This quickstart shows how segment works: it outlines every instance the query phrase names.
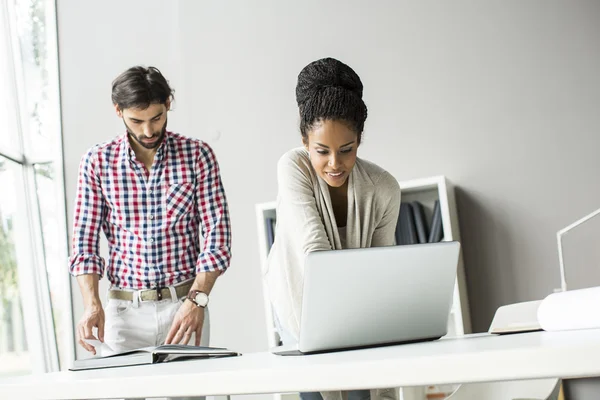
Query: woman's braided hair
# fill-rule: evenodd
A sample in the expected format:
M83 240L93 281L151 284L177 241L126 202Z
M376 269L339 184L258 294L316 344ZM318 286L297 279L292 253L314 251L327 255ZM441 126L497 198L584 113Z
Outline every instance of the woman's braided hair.
M363 87L361 80L354 70L347 65L333 58L325 58L313 62L304 67L299 74L296 89L296 100L299 108L300 118L300 129L304 142L308 140L308 132L313 129L315 124L327 120L336 120L347 124L349 128L357 133L359 144L367 115L367 108L362 99Z

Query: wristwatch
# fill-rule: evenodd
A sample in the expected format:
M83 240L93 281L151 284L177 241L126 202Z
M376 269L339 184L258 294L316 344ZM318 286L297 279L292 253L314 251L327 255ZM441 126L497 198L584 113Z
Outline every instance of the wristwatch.
M209 301L208 295L205 293L201 291L192 289L188 293L186 298L199 307L204 308L206 307Z

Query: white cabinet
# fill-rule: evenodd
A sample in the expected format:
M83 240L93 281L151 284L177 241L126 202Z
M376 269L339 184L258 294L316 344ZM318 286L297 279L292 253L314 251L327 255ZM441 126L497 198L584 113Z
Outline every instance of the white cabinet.
M432 177L399 182L401 189L401 202L419 201L423 205L427 221L430 226L434 203L438 199L441 211L443 231L443 241L461 241L459 231L457 210L453 185L443 176ZM464 266L462 252L461 250L458 265L453 304L449 321L448 334L452 336L471 333L471 324Z
M276 220L276 202L270 202L266 203L261 203L256 205L256 211L258 234L258 240L260 260L261 272L263 276L266 269L267 258L270 247L268 231L271 218ZM265 280L262 278L263 286L263 294L266 322L266 328L268 344L269 348L277 346L279 342L279 337L275 328L272 309Z
M417 201L423 205L427 225L431 226L432 215L435 201L439 200L442 220L443 234L443 241L460 241L457 211L453 186L443 175L425 178L399 182L402 194L401 199L402 203ZM453 304L450 314L448 330L448 336L454 336L463 335L471 332L471 325L466 283L462 253L461 251L458 265ZM276 220L276 201L256 204L256 211L258 234L258 241L261 267L261 271L264 272L270 247L270 229L274 229L271 224L271 220ZM266 329L269 348L278 345L279 339L273 323L272 310L267 291L263 281L263 288L264 304L267 324ZM423 391L436 390L431 388L427 389L423 388ZM407 394L403 397L416 398Z

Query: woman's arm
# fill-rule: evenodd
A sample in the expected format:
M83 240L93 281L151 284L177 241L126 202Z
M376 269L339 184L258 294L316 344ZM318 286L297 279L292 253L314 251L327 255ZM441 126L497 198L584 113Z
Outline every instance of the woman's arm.
M314 251L331 250L332 246L328 237L320 214L317 208L314 189L310 173L310 165L299 158L295 159L288 153L278 161L278 180L279 190L277 216L277 229L294 241L293 245L301 246L302 252L306 254Z

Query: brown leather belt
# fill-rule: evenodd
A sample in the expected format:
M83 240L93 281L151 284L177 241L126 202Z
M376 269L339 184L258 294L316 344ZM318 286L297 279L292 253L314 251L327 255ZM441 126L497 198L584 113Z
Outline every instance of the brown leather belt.
M114 289L109 290L108 295L108 299L113 299L129 301L133 301L133 295L139 293L139 301L159 301L165 299L171 299L171 293L168 287L164 287L162 288L158 288L135 291L129 291ZM186 297L193 284L193 280L179 285L175 286L175 290L177 298Z

